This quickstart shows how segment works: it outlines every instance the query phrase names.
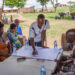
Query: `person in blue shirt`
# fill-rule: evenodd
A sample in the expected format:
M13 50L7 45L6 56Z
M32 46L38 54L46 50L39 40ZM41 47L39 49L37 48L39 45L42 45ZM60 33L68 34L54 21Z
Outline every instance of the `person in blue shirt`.
M20 26L19 25L19 19L15 19L15 23L17 27L16 32L20 35L22 35L22 30Z
M23 35L22 32L22 30L20 26L19 25L19 19L15 19L15 21L14 22L17 28L16 29L17 35ZM10 33L10 26L8 30Z

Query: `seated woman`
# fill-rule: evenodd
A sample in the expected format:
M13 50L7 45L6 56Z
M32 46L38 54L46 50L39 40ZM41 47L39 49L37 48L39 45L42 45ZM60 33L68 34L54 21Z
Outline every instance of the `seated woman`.
M19 40L18 41L18 36L16 34L16 25L14 23L10 25L10 33L9 31L7 35L12 45L14 45L15 43L16 47L17 48L21 48L22 45L21 44Z
M0 22L0 54L8 55L8 51L9 53L8 48L8 44L6 44L6 40L4 36L3 37L4 29L3 28L4 26L5 25ZM0 61L2 61L6 59L8 57L0 55Z

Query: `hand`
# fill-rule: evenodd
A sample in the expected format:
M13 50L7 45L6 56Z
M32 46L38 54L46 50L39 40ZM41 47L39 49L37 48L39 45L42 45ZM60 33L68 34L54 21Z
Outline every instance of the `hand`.
M42 48L48 48L50 47L42 46Z
M32 55L33 54L34 55L38 55L38 52L37 51L33 51Z

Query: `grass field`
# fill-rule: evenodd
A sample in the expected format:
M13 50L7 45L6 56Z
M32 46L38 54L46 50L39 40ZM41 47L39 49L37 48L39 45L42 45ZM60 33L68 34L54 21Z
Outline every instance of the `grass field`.
M61 7L63 8L58 8L56 12L45 13L31 13L23 14L21 15L27 18L36 19L38 15L39 14L44 14L47 20L48 19L54 19L56 17L54 16L59 16L59 13L62 12L69 12L69 7L64 7L66 8ZM71 19L71 15L68 15L67 17L66 15L64 19L68 19L66 20ZM50 10L53 11L53 9Z
M66 8L58 8L56 13L53 12L49 13L41 13L45 15L46 19L48 19L50 23L50 28L47 32L47 36L48 46L51 46L52 48L54 40L57 40L58 41L58 45L61 46L61 37L62 33L65 33L68 29L75 28L75 20L73 20L71 19L71 15L65 16L65 18L64 19L56 20L55 21L55 16L60 16L58 14L61 12L65 12L69 11L69 7L64 7ZM18 14L16 14L15 17L16 18L20 19L21 21L23 17L23 21L25 18L25 22L20 24L22 28L23 32L23 33L27 38L29 33L28 30L29 32L29 28L32 22L34 22L37 18L38 14L41 14L39 13L27 13L23 14L19 14L21 17L22 18L18 17L17 18ZM7 30L9 26L10 25L5 25L5 30Z

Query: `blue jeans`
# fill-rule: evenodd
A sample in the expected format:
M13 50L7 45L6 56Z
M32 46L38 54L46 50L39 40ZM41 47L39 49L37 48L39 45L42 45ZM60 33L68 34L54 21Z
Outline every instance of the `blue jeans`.
M35 46L42 47L42 41L38 42L35 42ZM31 46L30 39L29 41L29 45Z

